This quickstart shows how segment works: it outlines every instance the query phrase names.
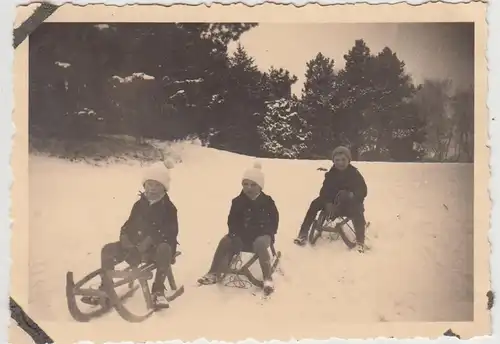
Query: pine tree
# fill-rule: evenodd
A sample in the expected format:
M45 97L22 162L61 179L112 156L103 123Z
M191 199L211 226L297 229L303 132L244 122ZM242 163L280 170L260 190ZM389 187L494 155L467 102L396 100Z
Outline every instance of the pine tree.
M233 70L246 73L250 76L254 76L259 74L258 68L255 64L254 58L250 57L243 46L239 42L236 49L233 55L230 59L230 66Z
M364 41L361 39L355 41L354 46L344 55L345 63L344 69L339 72L338 85L340 101L336 105L337 118L336 123L341 134L341 143L350 147L354 159L357 159L363 148L366 136L369 135L370 128L366 119L371 110L371 106L374 95L373 82L373 58L369 48Z
M311 108L328 108L331 106L331 102L333 98L333 92L335 87L336 77L334 69L334 60L324 56L322 53L318 53L315 58L306 63L307 68L305 76L306 78L302 92L302 100L305 105Z
M261 115L265 110L265 98L261 89L261 83L262 75L258 69L253 58L249 55L241 44L238 44L236 51L229 59L229 76L226 81L224 99L225 97L224 105L219 108L223 113L225 117L220 126L217 134L212 139L211 145L214 147L228 149L239 153L257 155L260 150L260 138L257 131L257 127L261 120Z
M400 161L413 161L420 158L420 150L416 148L422 145L424 125L411 101L416 91L410 76L405 71L405 63L398 58L389 48L385 47L373 60L373 71L372 75L373 89L372 105L368 119L373 136L371 144L371 154L380 159L389 158Z
M336 141L338 135L336 131L334 106L337 101L337 76L334 70L334 60L326 57L322 53L318 53L315 58L311 60L307 63L306 78L302 92L302 103L305 108L304 114L304 118L310 126L312 134L311 149L315 155L326 156L332 148Z
M281 68L278 69L272 66L266 73L263 73L261 81L261 88L267 95L266 100L277 100L281 98L291 99L292 95L292 86L297 82L298 78L294 75L290 74L288 70Z

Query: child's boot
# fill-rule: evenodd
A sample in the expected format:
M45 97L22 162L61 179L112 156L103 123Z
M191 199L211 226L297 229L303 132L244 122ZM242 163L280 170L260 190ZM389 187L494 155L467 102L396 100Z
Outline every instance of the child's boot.
M352 219L355 231L357 244L356 248L359 253L364 253L365 247L364 243L365 239L366 222L362 213L356 216Z
M159 268L156 273L155 280L152 287L152 298L153 304L156 308L161 309L169 307L169 302L167 297L165 293L165 287L164 283L166 278L166 274L162 271Z
M365 245L363 243L359 243L359 241L356 245L356 249L358 252L359 253L364 253L365 249Z
M307 235L302 235L301 233L295 240L294 238L294 242L296 245L303 246L307 243Z
M201 285L209 285L216 284L217 282L217 275L214 273L207 273L207 274L197 280L197 282Z
M265 295L269 295L274 292L274 284L272 280L271 279L267 279L264 281L263 290Z
M155 282L153 285L152 290L152 299L154 307L160 309L169 308L169 302L165 293L165 286Z
M107 299L108 298L104 299L102 297L96 296L82 296L80 300L81 302L89 305L94 306L102 305ZM101 291L104 290L104 287L102 283L101 283L97 289Z

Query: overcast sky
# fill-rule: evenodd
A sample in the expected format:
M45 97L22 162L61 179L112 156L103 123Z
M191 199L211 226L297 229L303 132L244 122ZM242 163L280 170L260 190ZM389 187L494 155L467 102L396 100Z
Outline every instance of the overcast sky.
M319 52L335 60L335 69L344 68L343 56L352 47L356 39L363 38L373 53L377 53L387 46L393 50L406 64L407 71L411 74L417 84L427 78L451 78L458 87L465 87L473 84L474 72L474 33L473 24L451 23L420 23L410 24L404 23L374 24L271 24L262 23L257 27L243 34L240 41L251 56L255 58L256 63L261 70L267 70L271 65L287 69L300 79L293 87L293 92L299 95L303 85L306 68L306 62L312 59Z

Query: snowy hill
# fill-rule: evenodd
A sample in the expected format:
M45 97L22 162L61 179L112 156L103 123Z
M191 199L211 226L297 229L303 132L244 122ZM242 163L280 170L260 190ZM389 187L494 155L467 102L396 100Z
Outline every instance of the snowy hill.
M60 343L70 339L107 340L165 340L177 338L192 340L200 337L234 340L257 336L254 329L259 328L259 339L280 339L335 336L327 331L333 323L346 322L424 321L470 321L472 317L472 253L473 217L471 208L473 164L354 163L366 177L369 193L365 204L367 219L372 223L367 233L372 249L363 256L349 250L340 242L319 241L316 247L297 247L292 243L309 203L318 193L324 173L317 168L330 168L328 161L262 160L266 179L266 192L275 199L281 218L276 246L283 254L281 266L283 274L275 276L276 291L271 300L263 301L250 290L210 286L197 288L196 279L206 272L218 241L227 231L226 222L231 199L239 193L242 171L251 165L253 158L193 145L184 145L178 151L183 160L172 169L172 188L170 194L179 211L181 256L174 267L177 283L185 285L186 293L173 302L169 311L157 314L138 326L125 323L115 312L78 327L79 334L69 330L66 338L53 338ZM127 217L140 188L141 166L137 163L96 166L31 155L29 165L30 277L30 315L37 319L74 322L67 311L65 297L65 272L71 269L77 280L98 267L100 250L105 243L117 240L120 227ZM113 337L110 330L121 335Z

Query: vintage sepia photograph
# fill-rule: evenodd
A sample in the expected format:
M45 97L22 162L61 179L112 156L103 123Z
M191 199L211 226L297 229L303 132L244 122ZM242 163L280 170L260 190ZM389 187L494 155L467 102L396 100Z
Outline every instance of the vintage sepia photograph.
M263 8L246 17L227 15L225 20L200 20L198 16L174 18L175 10L143 5L134 22L118 15L133 8L114 8L115 17L91 19L85 10L71 20L64 20L65 6L37 28L24 44L26 67L26 174L27 272L25 309L36 322L88 330L60 335L75 340L193 340L199 338L226 340L342 337L341 328L355 324L386 326L421 323L472 323L487 318L485 290L477 288L475 241L480 232L482 249L486 249L489 210L484 170L486 118L485 105L478 106L477 58L477 38L484 39L475 19L462 20L406 21L397 22L365 20L342 22L308 19L274 22L258 17ZM164 21L137 17L146 9L166 12ZM380 7L364 6L369 19ZM396 332L374 331L383 337L397 336ZM307 7L289 10L298 18ZM407 334L433 337L424 332L408 330ZM454 325L444 325L438 336Z

